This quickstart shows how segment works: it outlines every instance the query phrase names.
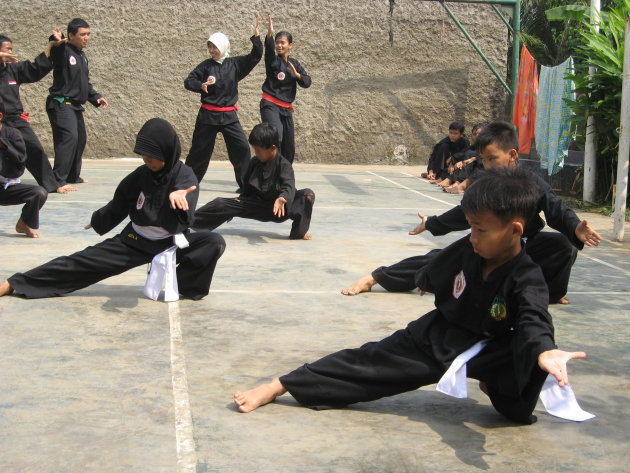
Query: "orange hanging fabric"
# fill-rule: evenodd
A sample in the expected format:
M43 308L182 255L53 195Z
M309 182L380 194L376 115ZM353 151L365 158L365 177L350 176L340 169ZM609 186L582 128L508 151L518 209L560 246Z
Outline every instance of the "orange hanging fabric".
M536 103L538 92L538 78L537 65L533 57L524 45L521 50L518 81L515 102L513 123L518 128L519 138L519 153L526 154L530 154L532 140L535 134L536 110Z

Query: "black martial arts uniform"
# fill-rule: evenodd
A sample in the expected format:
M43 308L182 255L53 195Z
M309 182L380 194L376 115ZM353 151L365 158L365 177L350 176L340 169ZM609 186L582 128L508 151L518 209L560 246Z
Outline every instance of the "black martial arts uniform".
M88 286L137 266L151 262L154 256L174 245L173 236L157 240L145 238L131 224L141 227L158 227L172 234L184 233L189 243L189 247L177 249L177 279L179 292L183 297L197 300L207 295L217 261L225 249L224 239L220 235L209 232L193 233L188 232L198 197L198 189L186 196L190 207L189 211L175 210L170 207L169 194L174 191L198 185L193 172L179 160L180 148L179 141L171 125L160 119L152 119L143 127L138 135L135 152L156 158L161 153L165 160L165 169L154 173L144 165L137 168L120 182L111 201L92 215L91 224L95 231L101 235L108 232L129 216L131 221L120 234L69 256L62 256L27 272L13 275L8 280L16 295L32 298L60 296Z
M252 157L244 178L244 186L239 198L217 198L197 210L192 227L196 228L212 230L234 217L239 217L265 221L282 222L288 219L293 220L289 239L300 239L304 237L310 225L315 195L311 189L295 190L295 179L292 165L278 152L275 157L265 165L257 157ZM278 217L273 214L274 201L280 197L286 198L284 217Z
M539 264L549 288L549 302L554 303L566 295L572 266L577 256L577 250L583 249L584 245L575 234L575 229L580 221L573 211L565 205L546 182L537 175L532 175L538 185L540 194L536 211L544 213L547 224L560 233L541 232L545 224L538 213L526 223L523 237L527 239L525 250L534 262ZM385 289L392 292L404 292L415 288L415 273L437 254L438 250L433 250L426 255L410 257L392 265L378 268L372 272L372 277ZM429 217L426 222L426 229L434 236L444 235L452 231L466 230L471 228L460 205L440 215Z
M456 142L452 142L447 136L435 145L429 159L427 168L428 172L433 171L439 180L447 177L448 173L446 161L448 158L457 153L466 150L469 146L469 141L464 137L460 137Z
M226 145L229 159L233 166L237 183L242 188L242 180L250 154L249 144L238 118L236 104L238 100L238 82L247 76L260 60L262 56L262 42L258 36L251 36L252 50L248 55L225 58L221 64L211 59L204 60L192 71L184 81L184 85L187 90L201 94L201 107L197 116L190 150L185 162L191 167L200 183L206 173L213 151L217 133L222 132ZM207 87L208 93L201 91L201 85L212 77L215 82Z
M527 424L536 421L532 414L547 374L537 366L537 358L543 352L555 348L552 322L547 310L547 288L539 267L522 251L512 259L489 274L486 280L482 279L483 259L475 254L467 236L445 249L418 274L417 286L435 294L436 309L410 323L407 327L378 342L368 343L357 349L346 349L305 365L278 379L298 402L309 407L341 407L352 403L369 401L416 389L422 386L437 383L456 357L479 341L488 340L486 347L467 363L467 377L486 382L491 403L501 414L514 421Z
M18 183L10 183L9 179L18 179L23 174L27 158L25 143L20 133L16 130L0 123L0 205L4 206L25 204L21 213L21 218L26 225L33 229L39 229L39 211L47 200L47 192L43 187Z
M476 149L475 145L471 145L467 150L456 153L451 158L451 162L453 165L470 159L475 157L475 160L465 165L460 169L455 169L453 173L446 175L453 183L458 182L462 182L472 176L476 170L482 168L481 159Z
M86 145L87 137L83 114L83 106L87 101L97 108L101 105L97 102L102 96L95 91L89 80L88 60L85 52L66 42L52 48L50 58L53 64L53 83L49 90L46 104L46 108L52 130L55 156L53 169L57 180L62 185L69 183L79 183L84 182L80 176L83 152Z
M5 117L4 121L8 126L18 129L22 136L25 143L27 156L26 167L36 180L40 186L44 187L48 192L55 192L61 185L54 176L53 169L43 148L38 138L29 124L29 115L25 113L20 98L20 84L38 82L51 71L53 66L51 61L43 52L32 61L22 61L15 63L0 64L0 96L3 100L5 105Z
M279 135L281 153L289 162L293 164L295 153L295 143L293 113L292 103L295 100L297 85L306 88L310 87L312 80L298 61L292 57L287 60L292 63L296 70L302 77L298 80L292 75L287 64L275 51L275 44L273 36L267 36L265 40L265 60L266 78L262 86L263 96L260 105L261 120L274 125Z

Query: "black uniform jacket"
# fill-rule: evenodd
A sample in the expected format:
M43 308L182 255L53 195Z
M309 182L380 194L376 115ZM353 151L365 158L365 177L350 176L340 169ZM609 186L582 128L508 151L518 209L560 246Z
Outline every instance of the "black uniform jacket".
M575 228L581 222L572 209L568 208L559 197L555 195L549 184L537 175L533 175L538 185L540 194L537 207L538 212L542 211L549 226L565 235L575 247L581 250L585 245L575 236ZM471 228L460 205L440 215L429 217L426 222L426 229L435 236L443 235L453 231L467 230ZM524 237L531 238L544 228L545 222L537 214L526 223Z
M177 160L168 174L159 178L144 165L137 168L120 182L111 201L103 207L93 213L91 221L92 226L97 233L102 235L115 227L129 215L132 222L141 226L159 226L174 234L180 233L189 228L192 221L199 194L198 188L187 195L189 211L175 210L170 207L169 194L175 190L187 189L192 186L198 186L197 180L191 168Z
M265 38L265 60L266 78L261 90L282 101L291 103L295 100L297 84L304 88L310 87L312 81L310 77L306 72L297 59L290 57L287 60L292 63L296 70L301 75L301 79L299 80L292 76L287 63L279 56L275 53L275 44L273 35Z
M252 36L250 39L252 43L252 50L248 55L232 57L228 57L220 64L212 59L208 59L199 64L188 76L184 81L184 85L187 90L201 94L201 103L219 107L227 107L234 106L238 100L238 82L247 76L260 60L262 56L262 42L258 36ZM235 111L226 112L210 111L202 108L199 112L199 118L203 123L213 125L222 125L239 121ZM201 85L208 81L210 77L214 78L214 84L208 86L208 93L201 91Z
M0 65L0 96L4 102L6 116L11 118L18 116L24 112L20 97L19 89L21 84L37 82L47 75L52 70L53 64L43 52L37 56L33 62L29 61L21 61L17 63L9 63L4 65Z
M442 169L446 168L446 160L451 156L459 152L464 151L469 147L469 143L466 138L462 137L453 143L447 135L446 137L436 144L430 156L428 163L428 170L438 173Z
M458 355L482 339L490 339L485 351L492 351L493 347L505 354L505 348L512 354L514 371L519 389L523 388L529 380L540 353L555 348L552 320L547 310L548 296L547 286L540 269L523 250L515 257L490 273L486 280L482 280L482 267L484 260L474 252L468 235L447 247L425 267L416 274L416 283L421 290L434 293L436 309L418 320L420 328L416 337L421 349L447 365Z
M240 195L247 198L255 198L266 201L273 202L279 197L284 197L287 201L285 207L289 210L295 196L295 181L294 172L291 164L278 152L276 156L265 165L257 157L252 157L250 161L243 181L244 183L243 190Z
M15 179L20 177L24 172L26 159L27 159L26 147L21 133L16 129L5 125L1 125L0 134L0 176L9 179Z
M51 103L52 97L65 97L70 99L75 109L82 110L82 106L87 101L96 107L100 105L97 101L102 96L95 91L89 80L89 75L88 60L85 52L66 42L59 45L51 49L50 58L53 64L53 83L49 90L49 97L47 103L47 108L52 108Z

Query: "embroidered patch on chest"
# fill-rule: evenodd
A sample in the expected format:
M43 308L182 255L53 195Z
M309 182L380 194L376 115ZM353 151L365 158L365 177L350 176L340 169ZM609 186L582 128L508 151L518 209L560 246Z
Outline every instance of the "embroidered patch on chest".
M505 301L502 296L496 295L489 310L489 312L492 318L498 321L506 319L508 315Z
M215 84L216 82L216 77L212 75L209 75L206 82L211 85Z
M77 61L75 56L71 56L70 55L69 60L70 65L76 65Z
M466 282L463 269L455 276L454 280L452 293L454 298L458 299L464 291L466 286Z
M136 205L136 209L138 210L142 209L143 206L145 202L145 196L142 191L141 193L140 191Z
M281 81L285 79L286 76L284 72L279 72L277 75L277 79Z

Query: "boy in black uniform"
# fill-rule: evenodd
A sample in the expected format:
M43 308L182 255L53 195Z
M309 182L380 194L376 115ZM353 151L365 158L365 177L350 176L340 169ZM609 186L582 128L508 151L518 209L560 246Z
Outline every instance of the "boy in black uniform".
M5 124L19 130L25 143L27 156L26 167L40 185L50 192L56 192L62 194L77 190L69 184L63 185L57 181L47 156L39 140L29 124L29 114L25 113L20 98L20 85L24 83L31 83L39 81L49 73L53 66L49 59L51 48L59 44L61 40L61 32L57 28L53 33L53 40L49 42L45 51L37 56L34 61L19 61L13 53L13 44L11 39L4 35L0 35L0 98L4 99L5 109Z
M255 157L251 158L243 183L243 188L238 198L216 198L196 211L193 228L212 230L235 217L249 218L261 221L283 222L288 219L293 219L290 239L312 239L311 235L307 234L310 223L315 195L311 189L295 190L295 180L292 165L278 152L278 133L274 126L268 123L263 123L255 126L249 136L249 143L254 147Z
M88 23L78 17L69 22L67 29L68 33L67 40L52 48L50 58L53 64L53 83L49 90L46 107L52 130L55 155L53 170L56 178L61 185L68 183L81 183L88 182L80 177L83 153L87 139L83 114L85 101L89 101L93 106L107 108L109 102L95 91L89 79L88 59L84 51L88 44L91 33Z
M16 225L16 231L32 238L39 238L40 234L36 231L39 227L39 211L47 200L47 193L45 189L39 186L21 184L19 178L24 172L26 158L26 147L23 139L18 130L7 126L3 123L5 109L3 100L0 96L0 205L5 206L25 203L20 217Z
M474 174L477 169L481 168L481 160L477 151L476 144L477 137L484 127L480 124L475 124L471 130L471 143L468 149L455 154L451 158L449 165L449 174L445 180L437 184L442 187L445 192L454 194L463 193L465 189L469 184L470 177Z
M463 151L469 147L469 142L464 136L464 126L458 122L452 122L449 126L448 136L443 139L435 145L429 159L426 173L422 173L421 177L427 178L432 183L436 183L444 179L448 175L446 160L454 154Z
M467 363L467 376L478 380L497 411L515 422L530 424L537 420L532 414L548 372L556 378L560 386L568 384L566 365L568 360L587 356L582 352L564 352L556 348L551 317L547 311L548 293L540 269L523 250L521 239L526 221L534 214L538 197L534 183L528 175L519 170L492 170L473 182L465 194L462 206L471 227L471 234L450 245L418 274L417 283L421 289L435 294L435 309L383 340L366 344L359 348L342 350L310 363L255 389L234 394L237 409L245 413L271 401L288 390L299 403L309 407L340 407L409 391L438 382L456 357L482 340L488 341L484 349Z
M566 294L572 266L577 256L577 249L581 250L585 244L589 246L597 246L601 240L601 236L589 226L587 220L583 221L554 194L550 186L538 176L532 175L538 195L537 213L525 224L524 237L528 239L525 248L528 254L541 268L549 288L549 303L569 304ZM410 257L392 265L379 267L369 275L363 277L341 291L346 295L354 295L371 290L372 286L378 283L388 291L399 292L409 291L415 288L415 273L436 255L440 250L433 250L426 255ZM517 135L513 126L505 122L494 122L484 128L477 138L477 146L485 169L500 167L505 168L513 168L517 166ZM436 236L470 228L460 205L439 216L427 217L419 213L422 222L408 234L415 235L427 230ZM560 233L540 232L545 224L538 214L541 210L544 214L546 223Z
M101 236L129 217L131 221L118 235L69 256L62 256L27 272L16 274L0 284L0 297L11 293L28 298L60 296L85 287L138 266L151 262L155 256L167 250L176 251L177 264L176 275L179 294L183 297L198 300L208 294L215 267L225 248L225 241L220 235L209 232L192 233L188 232L198 197L197 181L192 171L179 160L181 149L179 139L173 127L164 120L155 118L146 122L138 134L134 152L142 156L144 163L121 181L109 203L93 213L90 224L84 228L92 228Z
M252 43L252 51L247 55L229 58L230 46L228 38L222 33L214 33L207 39L208 51L211 57L198 65L183 82L187 90L201 94L201 107L198 113L189 153L185 161L193 170L200 184L206 172L213 152L217 133L222 132L226 145L229 159L233 166L237 183L240 190L250 151L246 137L237 116L238 82L247 76L260 60L262 56L262 43L259 37L258 16L254 26L254 34L250 39Z

